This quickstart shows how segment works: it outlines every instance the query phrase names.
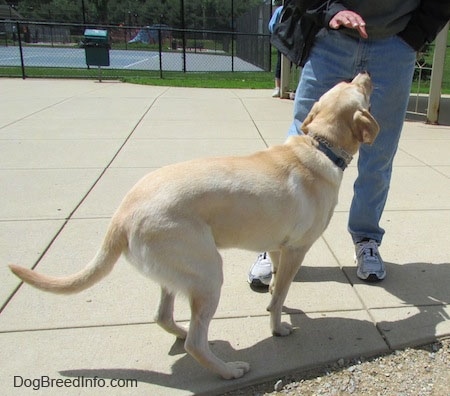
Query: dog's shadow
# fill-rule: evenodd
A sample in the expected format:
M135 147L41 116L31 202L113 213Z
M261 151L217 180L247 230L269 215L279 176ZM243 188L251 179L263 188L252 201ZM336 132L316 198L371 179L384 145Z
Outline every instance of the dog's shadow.
M190 356L184 350L182 341L177 340L169 351L169 355L181 355L171 367L171 373L164 373L151 370L144 370L127 368L71 369L58 372L63 376L77 378L119 379L123 382L127 380L136 380L141 392L147 390L144 384L151 384L150 393L155 392L155 385L165 388L181 390L189 394L211 396L244 387L252 383L264 381L270 376L282 376L296 368L331 362L329 351L346 349L351 352L338 357L350 358L354 355L359 356L367 349L364 345L368 340L367 334L373 334L373 324L368 320L358 320L333 317L311 318L302 311L285 307L285 312L295 328L294 332L287 337L270 337L269 318L263 317L267 337L247 348L236 349L226 340L209 340L211 350L224 361L245 361L250 363L251 371L240 379L229 381L224 380L202 367ZM249 326L246 330L256 335L261 334L260 321ZM129 388L130 394L134 390Z
M225 340L210 340L211 350L226 361L242 360L250 362L252 370L241 379L226 383L203 368L184 352L183 341L176 341L169 352L171 356L180 355L179 359L173 364L171 374L152 371L115 368L89 369L75 369L60 371L61 376L76 377L112 379L133 379L141 383L147 383L175 389L185 390L194 394L214 394L214 389L219 388L222 393L227 386L231 390L259 380L267 379L267 374L283 376L287 370L329 363L337 357L329 351L343 351L340 357L349 359L364 356L377 350L377 345L370 344L375 339L379 339L381 343L384 335L397 332L404 340L405 345L429 342L435 339L436 329L439 324L450 319L445 308L450 302L450 288L448 284L450 277L450 263L436 264L419 263L403 264L385 263L390 276L383 282L372 286L382 288L403 302L402 307L410 308L411 314L404 319L392 321L379 321L376 325L369 319L355 319L354 314L343 317L336 317L333 313L308 315L298 309L284 307L284 311L296 329L289 337L268 337L247 348L236 350ZM330 281L331 268L308 267L301 270L296 278L297 282ZM255 334L260 334L256 326L261 324L249 322L249 327L245 330L251 332L254 325ZM386 337L388 345L380 344L380 353L389 346L389 337ZM349 275L351 284L361 282L356 278ZM347 273L354 272L354 268L343 268ZM267 332L269 335L269 323L267 323ZM375 331L380 337L373 337ZM340 298L332 295L328 298ZM218 381L222 381L218 388Z

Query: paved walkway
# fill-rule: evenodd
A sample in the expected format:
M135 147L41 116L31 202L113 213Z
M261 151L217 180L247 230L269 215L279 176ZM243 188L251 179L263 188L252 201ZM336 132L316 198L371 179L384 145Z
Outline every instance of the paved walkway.
M437 336L450 335L450 128L406 121L395 168L390 196L382 223L387 231L382 250L389 276L382 284L368 285L356 279L352 245L345 228L356 170L355 163L346 171L336 212L326 233L313 247L290 290L286 303L285 318L298 328L289 338L271 338L267 311L269 294L252 292L246 282L247 269L257 256L252 252L229 250L223 252L225 279L220 305L210 328L211 348L224 359L250 361L251 371L239 381L224 381L210 374L184 352L182 344L153 323L160 292L156 284L138 274L121 258L110 276L93 288L74 296L54 296L20 285L5 265L14 262L50 274L69 274L84 266L96 252L110 217L127 190L144 174L163 165L200 156L246 154L283 141L291 119L292 101L272 99L268 90L228 90L150 87L111 82L1 79L0 84L0 299L3 310L0 317L0 393L4 395L34 395L32 379L54 379L53 388L45 388L45 395L62 395L58 380L73 380L74 387L62 389L66 395L156 395L217 394L299 370L346 358L366 356L432 340ZM176 317L183 322L190 318L185 300L176 303ZM128 379L137 379L137 388L113 388Z

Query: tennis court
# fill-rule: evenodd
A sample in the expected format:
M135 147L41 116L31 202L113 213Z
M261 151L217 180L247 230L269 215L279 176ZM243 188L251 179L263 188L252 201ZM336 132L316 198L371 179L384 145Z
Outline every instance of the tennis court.
M65 48L57 47L37 47L27 46L22 48L25 67L49 67L72 68L86 68L85 49L70 47ZM193 53L186 52L186 71L196 72L217 71L243 71L247 72L262 71L262 69L237 57L233 57L220 53L201 51ZM160 70L159 52L152 51L119 50L110 50L110 64L109 68L116 69L155 70ZM183 71L183 52L161 52L162 71ZM0 47L0 66L21 66L19 47L15 46Z

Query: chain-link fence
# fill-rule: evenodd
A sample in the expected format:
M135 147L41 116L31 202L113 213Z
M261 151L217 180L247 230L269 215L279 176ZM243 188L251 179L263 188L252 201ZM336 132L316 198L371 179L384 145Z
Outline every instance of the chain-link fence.
M211 71L245 72L269 71L271 67L271 53L269 35L265 31L261 33L250 33L181 29L172 28L165 25L160 24L143 27L115 26L96 26L97 30L107 31L110 64L101 68L104 78L117 78L121 76L140 75L144 72L155 72L161 75L165 71L198 72ZM35 22L0 21L0 29L3 33L0 39L0 76L64 76L71 77L92 75L88 65L89 61L86 57L86 48L85 26L78 24L62 24Z

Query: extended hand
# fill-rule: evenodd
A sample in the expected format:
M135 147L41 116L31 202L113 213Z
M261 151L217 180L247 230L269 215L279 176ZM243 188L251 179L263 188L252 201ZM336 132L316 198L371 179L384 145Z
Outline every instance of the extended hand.
M353 11L346 10L338 12L330 21L328 26L332 29L337 29L342 26L353 29L357 30L362 38L369 38L365 28L366 25L365 22L361 16Z

